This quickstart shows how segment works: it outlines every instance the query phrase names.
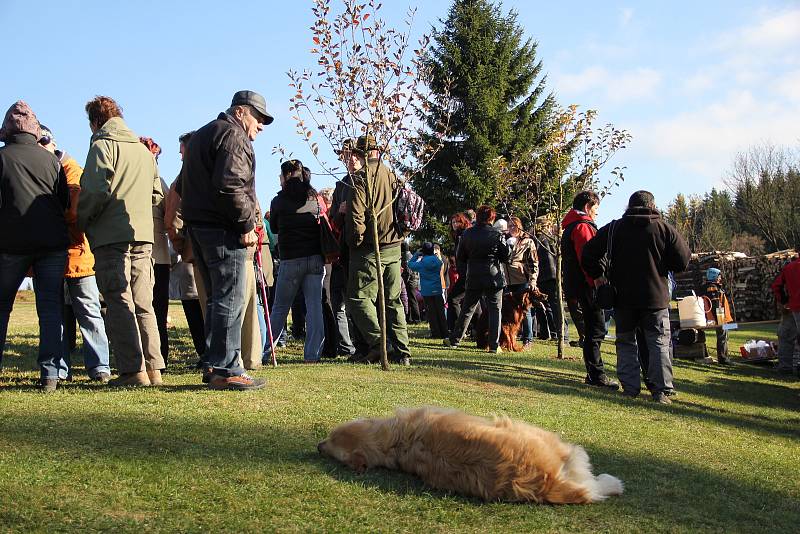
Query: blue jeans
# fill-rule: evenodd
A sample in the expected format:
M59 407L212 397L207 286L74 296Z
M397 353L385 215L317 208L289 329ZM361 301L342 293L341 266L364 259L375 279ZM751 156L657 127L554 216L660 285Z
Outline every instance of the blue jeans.
M221 228L199 227L190 227L189 231L194 249L195 261L207 292L207 305L205 326L206 338L206 347L203 357L204 362L213 369L213 373L224 376L237 376L245 373L241 363L241 342L242 322L244 313L246 284L245 275L245 264L247 260L247 250L240 242L240 234Z
M65 251L21 255L17 254L0 253L0 364L5 346L8 324L16 293L28 270L32 265L34 274L36 307L39 323L39 351L37 362L40 368L40 379L59 379L59 363L62 357L63 323L62 311L64 298L63 287L63 278L67 255Z
M275 286L275 298L270 318L273 335L279 338L285 326L288 313L298 291L302 288L306 306L306 335L304 347L304 359L308 361L318 361L320 357L325 334L322 311L322 294L324 270L324 262L321 255L315 255L281 261ZM264 352L269 355L269 349Z
M83 354L85 367L88 375L93 378L97 377L100 373L110 373L109 354L109 344L101 312L99 291L95 275L78 278L65 278L66 286L70 296L72 309L79 325L83 341ZM59 378L66 378L70 373L71 366L68 342L65 337L64 342L64 355L59 366Z
M529 308L522 322L522 327L521 331L522 337L522 341L524 344L531 343L534 337L533 324L533 315L531 309ZM521 293L529 288L529 283L522 283L520 284L515 284L507 286L507 290L513 293Z

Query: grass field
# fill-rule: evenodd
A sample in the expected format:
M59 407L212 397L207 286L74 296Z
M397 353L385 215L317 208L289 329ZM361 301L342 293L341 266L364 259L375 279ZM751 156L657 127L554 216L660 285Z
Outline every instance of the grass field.
M469 348L447 349L426 338L427 328L413 329L413 366L382 372L375 366L351 366L342 360L315 366L301 365L301 348L297 343L280 353L280 367L254 372L268 379L268 389L247 393L207 391L187 364L194 359L180 306L172 305L171 364L164 388L113 390L89 384L81 374L50 396L35 390L37 325L32 303L20 302L13 312L0 384L0 532L108 531L125 532L756 532L799 532L800 524L800 381L778 377L771 369L740 364L725 368L683 361L675 361L677 397L671 406L657 405L643 398L633 400L583 385L583 365L577 349L568 349L569 360L556 361L554 344L540 343L526 353L490 355ZM625 495L600 504L585 506L540 506L481 502L430 489L411 476L379 469L361 476L318 456L315 445L336 424L354 417L390 413L395 406L448 405L481 415L503 413L558 432L587 449L597 472L609 472L625 481ZM759 331L739 331L731 339L732 350L750 337L774 338L774 324ZM612 374L615 361L613 345L603 344L604 357Z

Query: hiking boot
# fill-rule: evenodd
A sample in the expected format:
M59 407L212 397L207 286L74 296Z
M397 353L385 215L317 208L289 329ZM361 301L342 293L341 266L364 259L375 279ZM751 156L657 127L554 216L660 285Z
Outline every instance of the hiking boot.
M663 392L658 392L654 394L652 398L655 403L667 405L671 404L673 402L669 398L666 393L662 391Z
M106 384L109 382L110 378L110 373L102 372L101 372L96 375L91 377L90 380L93 382L98 382L102 384Z
M163 382L160 370L147 370L147 374L150 381L150 385L155 386L162 386Z
M50 393L55 392L57 388L58 380L56 379L40 379L38 384L38 388L44 393Z
M618 382L610 378L606 374L602 374L595 379L592 379L587 375L585 379L585 383L592 386L603 387L615 390L619 389L619 385Z
M639 396L640 392L636 392L629 390L623 390L621 394L624 397L633 398L631 399L636 398Z
M459 343L448 338L443 340L443 345L447 347L455 348L459 348Z
M202 383L207 384L208 384L213 374L213 368L211 367L205 367L202 371Z
M721 365L731 365L732 363L731 359L726 357L718 357L718 364Z
M111 387L131 387L150 386L151 384L147 373L143 371L139 372L131 373L122 373L116 378L108 381L107 385Z
M575 347L573 348L582 347L582 342L578 341L569 341L568 343L570 347Z
M253 378L246 374L226 377L218 374L213 374L208 383L209 388L215 390L257 390L266 387L266 380L262 378Z

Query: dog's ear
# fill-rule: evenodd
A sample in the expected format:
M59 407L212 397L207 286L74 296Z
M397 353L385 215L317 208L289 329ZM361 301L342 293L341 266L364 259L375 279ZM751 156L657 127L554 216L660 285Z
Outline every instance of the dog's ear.
M355 471L356 473L361 474L365 472L367 468L367 463L366 458L364 454L360 449L355 449L350 455L348 460L347 465Z

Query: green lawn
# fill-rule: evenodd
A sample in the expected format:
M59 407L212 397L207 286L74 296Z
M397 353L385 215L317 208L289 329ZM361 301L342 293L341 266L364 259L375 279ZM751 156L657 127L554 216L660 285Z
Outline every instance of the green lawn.
M14 309L0 385L0 532L106 531L125 532L237 532L241 531L384 532L798 532L800 523L800 382L776 376L771 369L741 364L726 368L682 361L674 363L678 398L667 407L585 387L578 349L569 349L569 360L556 361L554 345L541 343L527 353L490 355L472 350L469 343L451 351L425 338L427 328L413 329L413 367L381 372L377 367L353 366L341 361L314 366L302 365L299 344L280 353L280 367L254 373L269 379L268 389L247 393L207 391L187 363L192 360L191 343L179 305L171 307L173 361L163 389L113 390L88 384L82 375L50 396L34 390L37 326L32 304L23 302ZM485 503L432 490L406 474L379 470L361 476L318 456L315 445L337 423L359 416L388 414L395 406L450 405L481 416L501 412L557 432L586 448L598 472L609 472L625 481L625 495L600 504L585 506L543 506ZM758 332L738 331L731 341L732 350L749 337L774 337L774 324ZM603 344L604 356L612 373L615 360L612 344Z

